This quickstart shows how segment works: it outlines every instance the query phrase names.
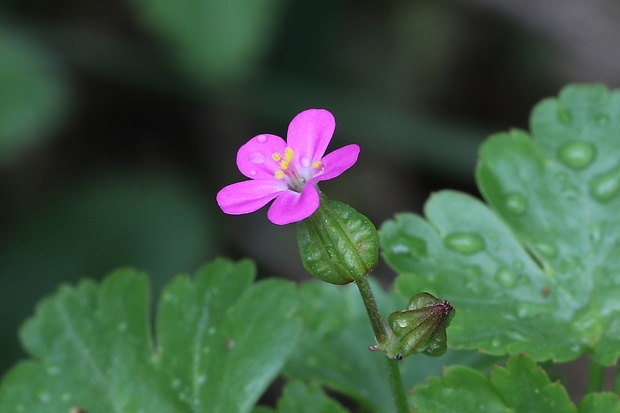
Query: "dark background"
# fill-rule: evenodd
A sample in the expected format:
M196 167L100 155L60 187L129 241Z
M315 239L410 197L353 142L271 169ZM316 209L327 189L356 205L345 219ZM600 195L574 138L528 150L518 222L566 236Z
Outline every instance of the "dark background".
M615 88L620 80L620 4L613 0L451 0L366 1L338 0L120 0L104 2L96 0L5 0L0 6L0 330L0 374L22 356L16 331L40 298L53 293L60 283L101 277L118 266L133 266L152 274L155 292L176 274L195 270L201 263L220 255L236 258L250 256L258 261L261 274L306 279L294 246L295 226L276 227L266 220L265 209L246 217L225 216L215 205L215 192L225 185L242 179L234 163L237 148L259 132L285 135L289 120L300 111L313 107L327 108L336 116L337 128L330 150L355 141L363 147L359 162L338 180L321 184L328 196L351 204L379 225L395 213L406 210L420 212L425 199L434 189L453 188L477 194L473 176L479 143L491 133L513 127L527 128L529 110L542 98L555 95L568 82L602 82ZM393 274L383 265L376 273L387 281Z

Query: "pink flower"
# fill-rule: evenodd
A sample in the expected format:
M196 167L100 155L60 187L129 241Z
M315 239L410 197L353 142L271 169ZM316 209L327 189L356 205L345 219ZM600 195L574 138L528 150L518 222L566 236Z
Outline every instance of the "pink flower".
M353 144L343 147L323 156L335 130L335 119L331 113L323 109L309 109L298 114L289 125L286 142L276 135L266 134L257 135L239 149L237 156L237 165L241 173L251 179L229 185L220 190L216 198L221 209L228 214L238 215L254 212L275 199L268 211L269 220L278 225L282 225L303 220L311 215L319 206L320 198L317 186L318 182L335 178L353 165L357 160L360 149L358 145Z

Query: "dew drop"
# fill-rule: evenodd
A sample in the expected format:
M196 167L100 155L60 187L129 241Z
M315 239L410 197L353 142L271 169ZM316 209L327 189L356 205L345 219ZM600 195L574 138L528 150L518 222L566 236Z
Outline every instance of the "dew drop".
M206 375L199 375L196 380L198 385L200 386L205 383L207 379Z
M529 315L529 311L527 306L523 304L517 307L517 317L520 318L525 318Z
M310 159L308 157L304 156L300 158L300 164L304 167L308 167L310 164Z
M268 139L269 138L265 135L258 135L256 138L256 140L260 143L266 143Z
M406 245L400 244L394 244L396 245L392 245L390 249L393 254L408 254L412 251Z
M448 247L454 251L459 252L465 254L471 254L476 253L484 249L484 241L479 235L471 233L454 233L449 235L445 239L445 243Z
M544 242L541 242L534 244L534 248L543 256L550 259L555 258L557 255L557 249L555 245Z
M250 160L252 163L257 165L265 163L265 158L263 154L259 152L256 152L252 154Z
M572 114L568 109L564 108L559 108L557 114L558 121L564 125L568 126L572 124L573 120L573 118Z
M127 323L125 322L120 322L118 326L118 331L122 333L123 332L127 330Z
M620 167L617 167L596 176L589 182L589 187L590 195L596 200L602 203L605 203L611 200L617 195L620 190Z
M177 378L176 378L171 381L171 386L173 389L177 389L179 388L181 384L181 380Z
M524 267L524 266L523 262L518 260L519 261L515 261L514 266L514 268L518 270L522 270Z
M44 392L39 394L39 400L43 403L48 403L50 400L50 396L49 394Z
M594 146L585 142L570 142L562 145L558 151L558 155L561 161L568 166L575 169L581 169L591 164L595 157L596 153Z
M496 274L496 278L499 283L503 286L509 288L514 287L516 283L516 278L514 274L509 270L505 268L501 268Z
M602 228L601 224L593 224L595 225L591 225L588 229L589 237L591 241L594 245L599 243L602 236Z
M500 346L501 342L498 338L494 338L491 342L491 346L495 348L498 348Z
M516 215L521 215L525 213L526 209L526 203L525 199L521 194L515 193L511 193L506 196L505 201L505 205L507 209L511 212Z
M66 402L67 401L71 400L72 396L70 393L63 393L61 396L61 400Z

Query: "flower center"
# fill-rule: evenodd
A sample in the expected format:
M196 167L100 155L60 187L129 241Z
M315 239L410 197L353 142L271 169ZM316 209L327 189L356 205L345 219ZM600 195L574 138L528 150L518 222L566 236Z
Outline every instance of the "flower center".
M300 193L306 181L312 177L319 171L322 169L323 165L321 161L316 161L309 165L309 161L305 157L306 161L300 164L305 167L310 166L310 172L307 167L305 171L297 171L291 163L294 158L294 152L290 147L286 147L283 155L278 152L272 153L272 159L278 163L279 169L274 172L274 177L278 180L287 180L287 184L291 190L293 190Z

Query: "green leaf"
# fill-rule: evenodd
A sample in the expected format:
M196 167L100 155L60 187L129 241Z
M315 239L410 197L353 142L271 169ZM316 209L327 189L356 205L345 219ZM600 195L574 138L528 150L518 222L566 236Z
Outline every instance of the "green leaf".
M519 130L492 136L482 147L477 177L480 188L490 207L467 195L446 191L432 196L425 206L426 219L414 215L404 214L385 224L381 231L381 244L385 258L401 274L397 281L397 289L407 297L425 290L450 301L458 312L448 332L449 344L458 348L478 348L493 355L527 353L539 360L554 359L560 361L572 360L588 350L598 363L612 365L620 354L620 278L616 276L620 270L620 217L617 213L620 206L620 170L618 138L620 134L620 93L608 91L600 86L571 86L563 90L558 99L547 99L537 106L531 116L533 136Z
M34 317L27 322L21 332L22 342L34 359L19 364L8 373L0 386L0 412L66 412L75 407L85 408L89 413L106 412L248 412L278 372L297 341L302 326L293 315L298 305L294 285L283 281L270 280L253 284L254 266L248 261L235 263L219 260L197 271L194 281L187 276L178 277L163 291L156 322L156 338L151 337L148 282L145 276L132 270L120 270L107 277L100 286L88 280L75 287L63 286L56 295L41 302Z
M348 411L335 401L326 396L322 389L317 385L306 385L300 381L295 380L287 384L284 389L282 397L278 400L276 413L281 413L346 413Z
M340 286L311 282L303 285L301 289L301 316L305 319L306 327L299 343L284 370L285 375L302 380L316 381L355 400L365 411L382 412L390 412L394 411L393 402L388 385L384 354L370 352L368 346L376 344L363 303L355 285ZM489 368L496 359L473 352L449 351L444 356L436 358L420 356L412 356L400 363L404 385L408 388L423 381L427 376L440 374L442 367L456 363L465 363L481 368ZM379 308L385 316L391 312L406 307L406 301L393 293L386 293L376 282L370 281Z
M537 366L532 358L525 356L515 356L508 360L505 367L495 367L488 378L478 371L462 366L449 367L442 378L436 377L429 379L427 383L415 387L410 402L417 413L453 412L466 413L500 412L521 413L541 412L558 413L576 413L577 409L571 401L566 391L560 384L551 382L545 372Z
M179 0L134 0L133 4L137 13L167 44L179 62L194 77L212 86L242 80L251 74L275 35L284 2L280 0L263 0L259 1L237 0L219 0L203 1Z
M69 95L66 80L50 58L38 47L7 28L0 26L0 91L0 160L0 164L11 162L25 150L46 138L56 131L66 116L69 104Z
M592 393L585 396L579 406L579 413L620 413L620 396L614 393L606 392L602 393Z

